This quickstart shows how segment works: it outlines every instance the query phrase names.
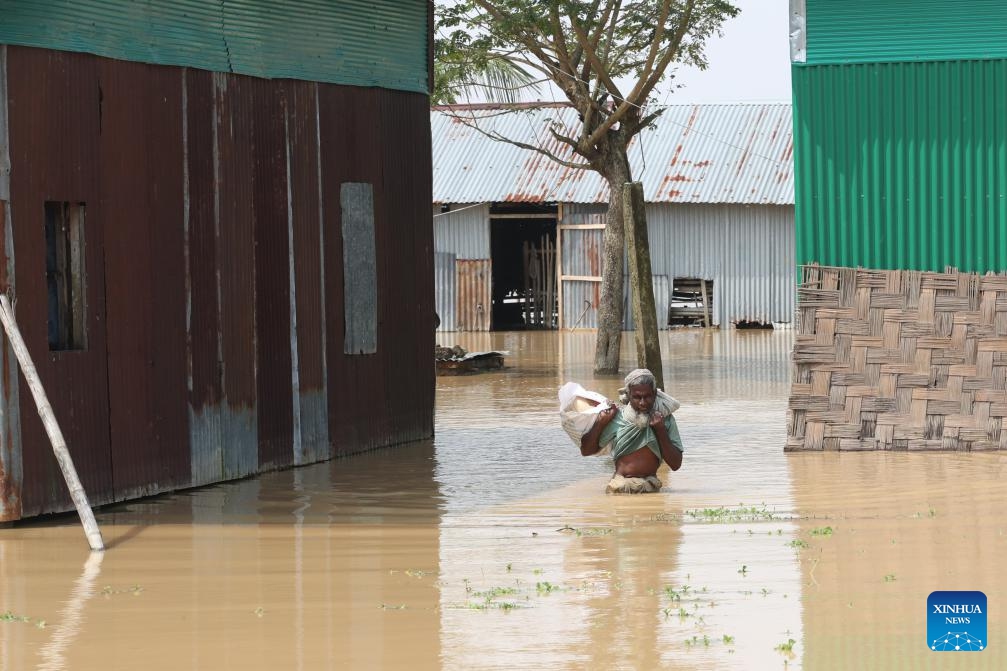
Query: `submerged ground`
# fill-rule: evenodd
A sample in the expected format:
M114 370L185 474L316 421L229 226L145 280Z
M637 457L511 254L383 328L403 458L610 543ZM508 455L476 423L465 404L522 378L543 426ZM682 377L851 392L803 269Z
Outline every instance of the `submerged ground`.
M997 454L916 453L784 454L791 332L685 330L662 334L668 389L683 405L676 415L687 450L679 473L661 472L667 486L658 496L607 496L602 492L612 467L607 458L582 458L557 423L555 391L567 379L614 396L618 379L592 377L593 337L582 333L437 334L471 350L508 349L507 370L471 377L439 378L435 440L98 511L108 552L91 556L75 518L66 516L0 530L0 669L342 669L346 668L545 669L1000 669L1007 666L1006 570L1007 493L1001 479L1007 460ZM983 590L989 599L989 649L974 653L934 653L926 647L926 598L934 590ZM633 368L630 338L626 341L623 369Z

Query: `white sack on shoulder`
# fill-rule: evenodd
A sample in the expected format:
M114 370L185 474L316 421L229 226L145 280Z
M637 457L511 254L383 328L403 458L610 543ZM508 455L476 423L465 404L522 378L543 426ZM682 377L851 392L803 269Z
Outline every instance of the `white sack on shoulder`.
M578 384L573 382L568 382L561 387L559 392L561 423L563 429L575 444L580 447L582 437L591 429L595 422L599 413L607 408L610 401L604 396L596 392L588 391ZM598 454L603 455L610 453L610 447L605 445Z

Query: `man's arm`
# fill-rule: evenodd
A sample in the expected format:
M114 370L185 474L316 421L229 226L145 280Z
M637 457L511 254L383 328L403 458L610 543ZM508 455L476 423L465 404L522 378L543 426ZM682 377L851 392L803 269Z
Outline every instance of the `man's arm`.
M613 420L618 410L614 405L609 405L608 408L599 413L592 427L587 433L582 436L581 443L581 452L583 456L590 456L599 452L602 446L599 443L600 436L605 427Z
M666 417L659 412L654 411L649 424L657 439L663 459L668 464L672 471L677 471L682 465L683 454L681 441L674 418L670 416Z

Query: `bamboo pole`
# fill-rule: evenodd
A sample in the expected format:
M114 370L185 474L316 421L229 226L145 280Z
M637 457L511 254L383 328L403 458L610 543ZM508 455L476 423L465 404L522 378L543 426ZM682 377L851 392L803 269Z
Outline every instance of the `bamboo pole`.
M99 528L75 469L65 441L48 400L31 358L15 320L13 309L8 297L4 294L0 294L0 318L19 362L23 374L34 398L38 411L50 440L56 458L67 484L69 492L81 520L87 540L92 551L104 551L104 546Z
M710 315L707 292L706 289L706 280L701 278L700 281L704 312L704 324L705 328L710 328Z

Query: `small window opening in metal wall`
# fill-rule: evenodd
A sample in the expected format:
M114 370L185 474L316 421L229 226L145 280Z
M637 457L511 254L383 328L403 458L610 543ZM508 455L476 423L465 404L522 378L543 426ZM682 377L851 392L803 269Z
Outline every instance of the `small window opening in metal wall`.
M84 235L85 203L74 203L63 201L46 201L45 207L46 273L48 301L48 342L50 351L85 350L87 346L86 319L86 275L84 259Z
M341 184L341 212L343 248L344 296L344 353L352 355L372 354L377 352L377 317L378 313L377 268L373 186L369 183L356 183L346 182Z

